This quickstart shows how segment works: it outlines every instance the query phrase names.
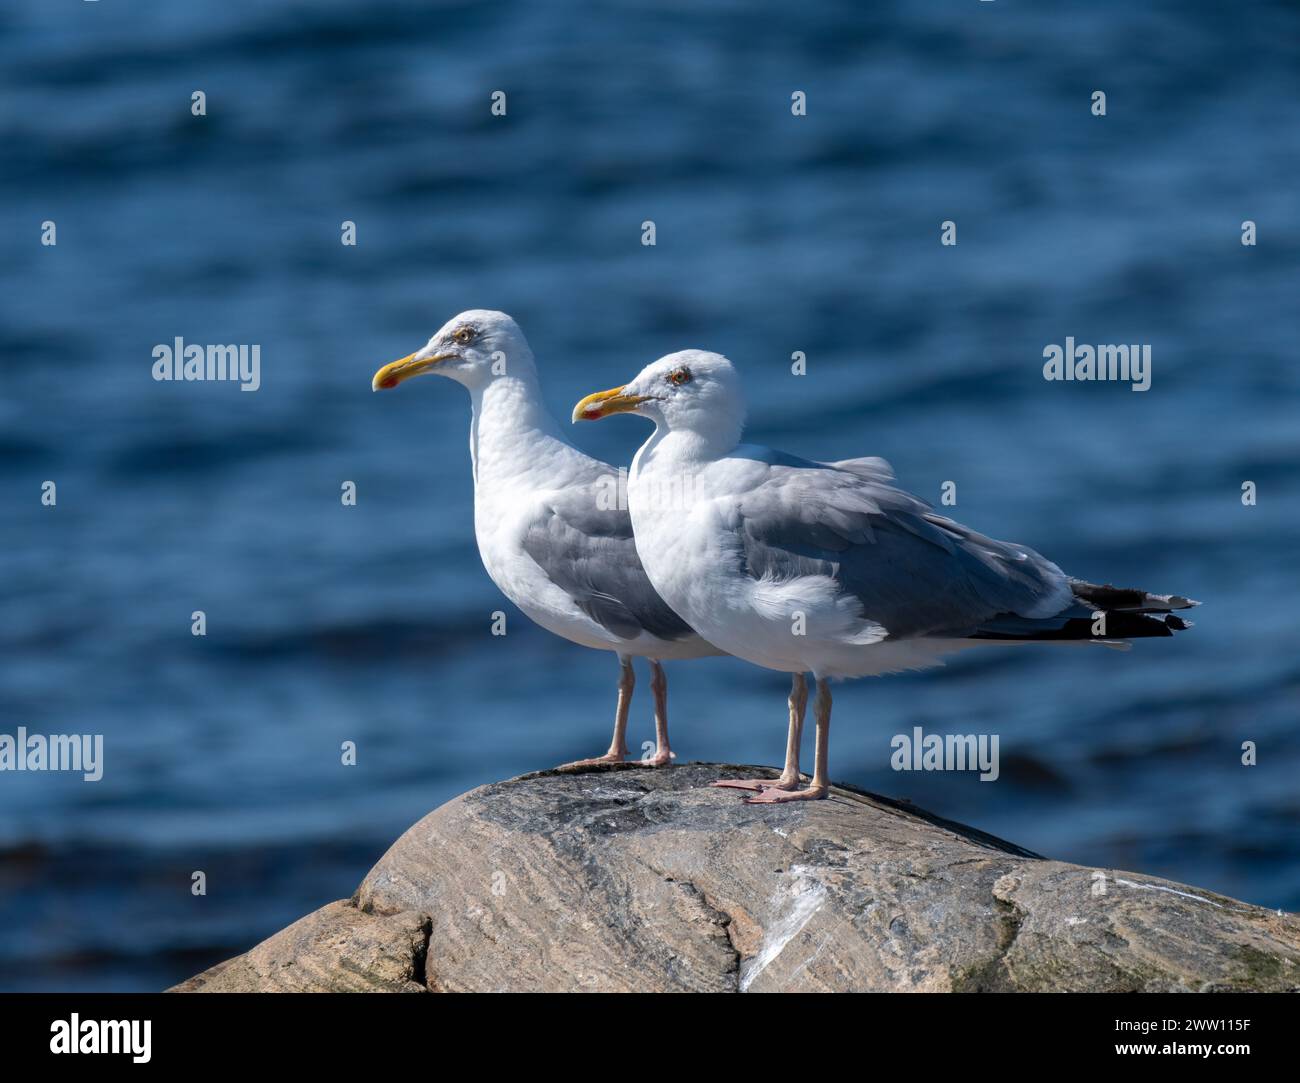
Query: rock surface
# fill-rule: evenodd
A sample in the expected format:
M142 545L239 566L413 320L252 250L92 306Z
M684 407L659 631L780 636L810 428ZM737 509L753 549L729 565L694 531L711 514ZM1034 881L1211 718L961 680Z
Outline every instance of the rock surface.
M715 777L774 777L769 769L700 764L653 770L632 764L570 772L545 772L483 787L448 802L408 830L369 873L352 899L329 904L243 954L178 985L176 991L552 991L995 990L1164 991L1300 989L1300 920L1156 877L1063 864L896 801L837 786L825 802L747 806L738 791L707 788Z

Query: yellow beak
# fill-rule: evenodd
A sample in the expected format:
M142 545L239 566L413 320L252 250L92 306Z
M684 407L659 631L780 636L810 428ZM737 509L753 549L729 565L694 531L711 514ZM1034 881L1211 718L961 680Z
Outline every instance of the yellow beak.
M591 394L582 399L573 410L572 421L576 423L581 420L597 420L616 413L633 411L642 402L646 400L647 396L623 395L625 385L619 387Z
M372 391L394 388L403 381L427 371L437 364L450 358L452 354L435 355L416 359L418 354L412 354L381 367L372 377Z

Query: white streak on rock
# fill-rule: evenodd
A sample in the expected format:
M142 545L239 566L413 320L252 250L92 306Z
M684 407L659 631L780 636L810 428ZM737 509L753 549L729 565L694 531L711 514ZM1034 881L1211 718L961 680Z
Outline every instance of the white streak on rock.
M799 934L826 900L826 888L810 876L807 867L793 866L788 873L795 878L789 887L777 893L773 908L779 911L784 899L793 898L793 903L765 928L761 947L740 976L739 990L745 992L756 978L779 956L789 942Z
M1160 885L1139 883L1121 878L1115 878L1115 883L1143 890L1154 890L1161 891L1218 907L1222 908L1221 904L1201 896Z

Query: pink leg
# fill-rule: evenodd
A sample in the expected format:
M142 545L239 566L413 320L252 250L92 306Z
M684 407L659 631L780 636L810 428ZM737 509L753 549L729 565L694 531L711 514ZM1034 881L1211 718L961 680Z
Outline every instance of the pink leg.
M641 763L648 766L661 766L671 764L674 754L670 748L667 723L667 681L661 663L657 660L651 659L652 690L654 698L655 711L656 747L654 754L642 758Z
M573 768L623 762L627 755L626 738L626 730L631 699L635 683L635 676L630 657L620 654L620 673L614 730L610 748L604 755L563 764L558 769Z
M710 785L721 788L733 788L750 791L764 791L770 789L793 790L799 781L799 751L807 703L807 685L803 673L795 673L792 678L792 686L788 701L789 721L785 766L779 779L723 779L714 781Z
M828 680L819 677L817 685L817 694L814 707L816 724L815 770L809 788L801 790L791 790L767 789L747 799L747 804L776 803L799 800L815 800L825 798L829 792L828 765L828 749L829 727L832 702Z

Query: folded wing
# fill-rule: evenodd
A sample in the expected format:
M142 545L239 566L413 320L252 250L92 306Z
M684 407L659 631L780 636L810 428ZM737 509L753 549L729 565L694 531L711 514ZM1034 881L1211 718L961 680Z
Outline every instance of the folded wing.
M760 481L735 499L734 524L741 539L745 572L752 577L785 580L803 576L827 576L859 603L863 617L884 627L890 637L978 635L983 626L1005 615L1029 622L1051 618L1075 603L1069 580L1057 566L1028 547L989 538L935 512L924 501L892 485L893 473L882 459L861 459L823 465L772 452Z
M618 637L631 641L646 632L668 642L694 636L694 632L663 600L650 583L636 551L630 515L625 508L620 508L612 474L543 495L537 516L529 526L522 545L527 553L556 585L566 592L584 613Z

